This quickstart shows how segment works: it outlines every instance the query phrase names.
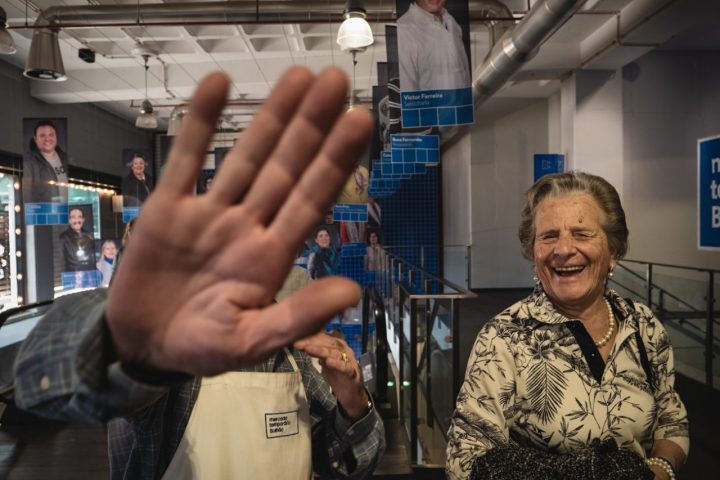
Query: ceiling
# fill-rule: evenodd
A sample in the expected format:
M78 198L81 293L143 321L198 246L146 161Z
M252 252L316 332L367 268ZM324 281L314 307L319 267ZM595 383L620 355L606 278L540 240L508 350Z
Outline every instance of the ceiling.
M210 71L223 70L234 80L229 99L235 104L226 111L224 129L241 129L285 69L295 64L305 65L316 72L329 65L339 66L352 76L352 60L349 54L340 51L335 40L341 17L331 22L282 24L153 26L138 25L121 27L65 28L60 31L60 46L68 79L64 82L31 81L31 96L50 103L93 103L132 122L137 115L140 103L145 96L143 59L132 52L139 44L159 53L149 60L147 93L164 126L173 106L185 104L200 79ZM479 116L491 117L556 92L562 79L576 68L615 69L664 44L671 50L706 50L720 48L717 25L720 20L720 0L588 0L586 7L564 23L510 82L481 107ZM137 4L131 0L0 0L0 4L8 14L8 23L18 51L15 55L0 58L23 68L28 53L33 30L24 26L32 25L39 12L52 6L83 5ZM369 18L375 37L375 44L357 57L354 87L359 98L368 99L377 76L376 64L386 60L384 24ZM473 65L477 67L490 49L490 41L485 24L471 23L471 50ZM537 0L504 0L519 20ZM77 56L79 48L90 48L96 52L95 63L86 63ZM169 0L163 3L181 3L181 0ZM297 1L301 10L305 2ZM344 4L336 0L328 3Z

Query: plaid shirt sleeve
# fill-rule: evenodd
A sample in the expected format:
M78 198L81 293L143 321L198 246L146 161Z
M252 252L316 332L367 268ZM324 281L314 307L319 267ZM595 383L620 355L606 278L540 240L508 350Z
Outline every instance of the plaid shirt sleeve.
M33 330L23 344L16 359L15 368L15 401L19 407L52 419L91 422L104 422L112 418L132 412L153 402L168 391L169 386L146 385L139 383L128 376L113 357L110 336L104 317L104 312L107 289L98 289L59 298Z
M385 449L385 435L383 421L374 407L362 418L353 423L341 413L336 399L327 383L311 363L310 357L301 352L294 351L294 355L303 376L303 381L310 406L312 421L313 470L322 477L337 479L358 479L370 477Z

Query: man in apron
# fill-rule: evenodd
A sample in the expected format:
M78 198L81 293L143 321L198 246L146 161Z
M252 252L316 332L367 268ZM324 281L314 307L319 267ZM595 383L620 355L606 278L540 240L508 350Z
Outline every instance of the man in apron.
M362 478L371 474L385 445L382 422L365 391L357 362L347 344L319 331L329 318L358 303L359 287L347 279L327 277L314 282L277 304L271 302L291 266L296 250L334 200L369 138L372 120L363 108L344 112L347 78L333 67L316 76L300 66L285 74L261 110L225 159L208 194L196 196L193 190L227 93L229 81L224 74L212 74L201 82L169 156L165 173L139 216L111 288L67 296L57 301L23 344L15 365L17 405L51 418L108 422L112 478L141 479L310 478L312 471L335 478ZM318 358L324 371L320 375L311 365L310 356Z

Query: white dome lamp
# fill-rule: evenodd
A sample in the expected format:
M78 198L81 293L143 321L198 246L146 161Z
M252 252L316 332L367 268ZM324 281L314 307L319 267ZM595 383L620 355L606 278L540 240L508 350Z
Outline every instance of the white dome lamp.
M345 19L338 30L337 43L342 51L349 52L352 54L353 62L353 67L352 88L350 93L349 108L354 107L355 85L355 80L356 54L364 52L368 46L372 45L374 41L371 27L366 20L366 11L362 0L346 0L344 15Z
M366 12L362 0L347 0L345 5L344 20L340 27L337 37L337 43L340 47L342 51L347 51L356 54L364 51L368 46L372 45L374 40L371 28L366 19Z

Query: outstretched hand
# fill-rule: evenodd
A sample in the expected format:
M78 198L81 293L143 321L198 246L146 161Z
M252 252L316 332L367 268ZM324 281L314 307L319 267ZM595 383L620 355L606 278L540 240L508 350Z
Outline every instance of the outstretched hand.
M195 375L212 375L260 361L281 347L317 331L329 318L358 301L359 288L349 280L331 277L316 281L279 304L270 303L290 268L297 247L320 220L346 180L369 137L372 122L366 109L354 109L345 113L346 76L334 67L315 77L306 69L294 68L287 72L227 156L207 194L196 196L192 192L227 95L228 78L219 72L206 77L197 89L179 135L175 138L162 179L143 207L109 293L105 315L119 360L163 370L186 372Z

